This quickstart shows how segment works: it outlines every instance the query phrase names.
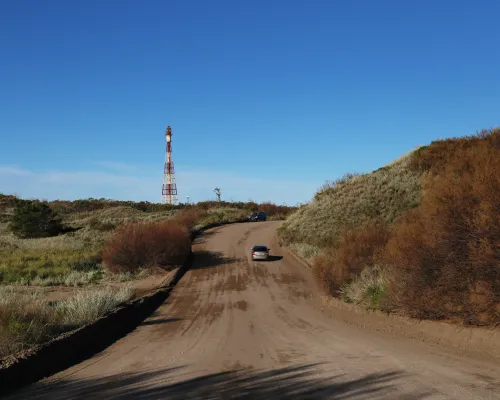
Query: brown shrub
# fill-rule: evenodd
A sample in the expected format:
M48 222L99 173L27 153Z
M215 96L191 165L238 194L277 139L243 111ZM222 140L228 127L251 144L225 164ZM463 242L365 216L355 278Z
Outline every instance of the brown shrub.
M187 209L182 209L177 212L174 219L176 221L190 230L194 227L196 223L202 219L208 213L204 210L199 208L185 208Z
M424 146L413 153L410 159L409 167L413 170L421 172L428 171L435 175L440 173L446 166L451 159L455 159L462 153L477 146L482 147L487 147L500 149L500 127L495 129L483 130L476 135L466 136L459 138L452 138L441 140L437 140L433 142L428 146Z
M313 270L320 285L328 293L334 296L338 296L341 287L360 274L365 267L374 265L375 259L380 249L384 247L388 239L388 230L386 226L382 221L376 220L372 220L359 228L343 232L336 243L327 248L318 256L313 260Z
M419 208L410 212L394 225L382 259L398 268L389 295L391 303L413 317L440 319L450 318L476 324L500 324L500 129L473 137L432 144L419 155L419 165L428 169L422 180L424 195Z
M260 211L265 212L269 218L273 218L278 219L283 218L296 209L288 206L281 205L277 205L269 201L257 205L254 209Z
M191 249L191 242L189 229L184 224L174 220L168 220L160 222L149 222L131 223L120 226L109 238L102 253L103 262L106 268L113 273L122 272L135 272L140 268L153 268L157 267L169 269L184 262Z

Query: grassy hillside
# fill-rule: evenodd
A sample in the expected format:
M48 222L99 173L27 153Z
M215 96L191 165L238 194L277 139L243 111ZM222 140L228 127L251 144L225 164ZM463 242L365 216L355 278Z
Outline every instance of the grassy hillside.
M494 129L471 136L435 141L408 154L391 164L372 173L358 176L349 175L338 181L321 188L312 201L290 216L279 231L281 242L311 260L320 286L330 295L371 308L376 308L420 318L441 319L476 325L498 325L500 321L500 129Z
M390 164L371 173L359 175L353 174L345 174L342 178L324 185L316 194L311 202L294 213L284 222L279 233L282 243L292 248L304 258L309 259L336 240L342 232L361 225L374 218L379 218L388 223L392 223L402 212L412 209L419 204L421 195L420 172L409 168L411 152Z

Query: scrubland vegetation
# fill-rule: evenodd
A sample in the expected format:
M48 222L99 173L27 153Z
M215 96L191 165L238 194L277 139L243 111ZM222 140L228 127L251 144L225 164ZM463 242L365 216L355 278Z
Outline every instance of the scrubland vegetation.
M26 292L20 292L12 287L0 287L0 357L4 357L30 348L51 339L59 334L69 331L92 321L112 310L119 304L131 299L133 295L132 289L127 286L117 289L108 287L81 292L73 298L50 304L45 301L41 292L36 289Z
M472 136L435 141L406 155L387 166L368 174L350 174L321 188L312 201L290 216L280 229L280 240L311 262L318 281L327 294L370 308L399 313L418 318L446 320L467 324L497 326L500 322L500 129L492 129Z
M174 206L144 202L138 203L97 199L47 202L17 199L13 196L0 195L0 284L45 285L71 285L78 286L96 282L116 272L138 272L142 269L157 266L168 268L182 263L182 255L172 248L182 246L185 253L190 231L214 224L244 220L250 212L258 209L268 212L270 219L281 219L287 216L294 208L267 203L259 204L254 203L202 202L192 205L180 205ZM123 246L118 247L120 242L134 247L133 254ZM168 240L177 246L160 245Z
M285 218L294 208L265 203L260 205L255 203L202 202L197 204L172 206L145 202L137 203L96 199L49 202L19 199L13 196L0 195L0 357L22 350L91 321L113 309L118 304L131 298L134 294L132 286L126 283L122 287L110 286L110 282L126 282L154 273L161 273L175 268L183 263L191 248L191 232L213 224L234 222L243 220L256 209L267 211L271 219ZM81 287L72 298L48 303L41 288L47 286Z

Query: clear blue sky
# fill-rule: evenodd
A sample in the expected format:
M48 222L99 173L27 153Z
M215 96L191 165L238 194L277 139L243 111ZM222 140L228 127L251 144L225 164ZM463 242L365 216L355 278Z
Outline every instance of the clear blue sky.
M219 185L226 200L269 200L291 204L308 201L321 184L348 171L369 172L417 146L437 138L459 136L500 124L500 34L498 30L499 1L304 0L228 1L123 1L4 0L0 2L0 192L17 193L23 197L64 198L100 197L156 201L160 200L164 155L164 132L166 125L172 125L174 158L181 201L188 195L195 201L216 197L212 189Z

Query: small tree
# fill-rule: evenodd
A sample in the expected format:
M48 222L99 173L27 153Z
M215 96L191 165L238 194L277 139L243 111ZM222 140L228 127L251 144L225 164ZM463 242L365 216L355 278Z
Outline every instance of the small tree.
M10 219L9 229L19 238L34 238L54 236L58 234L64 230L64 227L54 211L46 204L38 201L22 201L18 202Z
M214 193L215 192L217 197L217 201L220 202L221 200L221 189L217 187L214 189Z

